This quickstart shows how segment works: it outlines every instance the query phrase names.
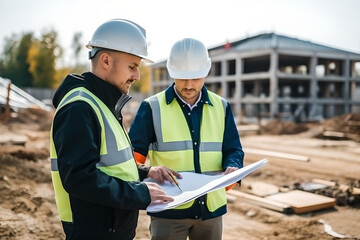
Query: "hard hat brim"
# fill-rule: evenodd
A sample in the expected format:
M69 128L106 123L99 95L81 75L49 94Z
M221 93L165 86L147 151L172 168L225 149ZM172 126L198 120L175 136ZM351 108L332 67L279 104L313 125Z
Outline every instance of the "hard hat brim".
M90 59L95 56L97 52L101 49L106 49L114 51L121 52L135 56L139 57L140 58L144 61L148 63L154 63L154 61L150 59L146 56L141 55L133 54L126 52L120 51L113 49L108 48L104 48L92 46L88 44L88 45L85 46L90 49L89 59ZM96 52L93 52L94 49L97 49Z
M210 67L209 67L205 69L200 71L187 72L183 72L173 71L169 69L168 70L170 77L176 79L195 79L204 78L208 76L210 69Z

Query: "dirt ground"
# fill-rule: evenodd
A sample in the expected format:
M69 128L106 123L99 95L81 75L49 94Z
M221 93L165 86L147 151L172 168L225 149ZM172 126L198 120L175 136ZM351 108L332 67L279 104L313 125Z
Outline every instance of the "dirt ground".
M31 239L36 240L65 239L56 209L50 174L49 147L49 131L52 114L36 109L28 109L17 116L13 116L8 122L0 124L0 239ZM308 182L315 178L338 182L340 184L360 186L360 141L358 141L359 130L341 124L345 121L350 122L349 116L344 116L333 120L305 126L293 125L289 126L277 121L269 122L261 131L261 135L249 133L240 136L245 152L245 166L266 157L269 164L252 173L243 180L243 185L253 181L260 181L281 186L292 186L297 183ZM346 239L360 239L360 203L355 201L351 204L336 205L332 208L301 214L286 214L260 207L237 198L228 205L228 212L224 217L223 240L251 240L328 239L341 239L326 232L322 221L328 224L336 234L347 235ZM265 156L246 152L249 148L282 152L310 157L308 162L277 157ZM149 239L149 218L144 211L140 211L136 240L142 240ZM320 138L319 134L325 130L346 132L346 137L338 138ZM352 118L351 126L355 125L359 119ZM290 129L297 129L293 132L289 132Z

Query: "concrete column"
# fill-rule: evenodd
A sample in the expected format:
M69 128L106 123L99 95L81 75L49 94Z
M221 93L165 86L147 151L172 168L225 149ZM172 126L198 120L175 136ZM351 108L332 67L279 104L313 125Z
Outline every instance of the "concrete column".
M236 121L237 123L241 121L240 116L241 118L241 110L242 112L241 105L241 92L242 90L241 85L241 81L242 63L242 59L240 58L236 58L236 60L235 67L236 65L235 73L236 71L235 80L235 94L234 98L235 100L235 104L234 115L237 121Z
M222 81L221 81L222 97L226 99L227 99L228 95L227 97L227 91L228 85L227 87L227 82L224 80L227 74L226 67L227 67L226 62L226 60L222 60L221 63L221 75Z
M344 65L344 75L346 79L345 79L343 91L344 106L344 110L343 114L350 112L350 61L349 56L347 56Z
M259 81L255 81L254 84L254 89L253 96L258 98L260 95L260 83Z
M317 83L316 68L318 61L316 54L314 54L311 59L310 72L310 94L309 98L310 106L309 119L316 118L318 114L319 115L318 111L319 105L318 107L317 91L317 87L318 89Z
M278 68L278 54L277 49L273 48L270 55L270 67L269 71L270 79L270 96L269 96L271 100L270 109L270 117L274 117L278 112L278 78L277 74Z

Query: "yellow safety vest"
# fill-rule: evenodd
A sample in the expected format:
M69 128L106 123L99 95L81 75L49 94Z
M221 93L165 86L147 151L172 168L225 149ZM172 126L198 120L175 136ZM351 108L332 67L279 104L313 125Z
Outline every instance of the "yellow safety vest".
M56 114L63 106L76 101L83 101L89 104L94 110L100 123L101 129L100 161L97 164L97 168L99 169L108 175L119 178L125 181L138 181L139 179L138 171L128 136L114 116L108 108L102 101L89 91L81 86L72 90L65 95L61 101L55 113ZM52 125L50 136L50 146L51 172L57 206L61 220L67 222L73 222L69 196L62 184L58 169L57 158L57 154L53 140L53 127Z
M172 101L169 105L166 102L165 90L145 100L150 104L152 111L153 121L157 142L152 143L149 150L150 165L155 166L165 165L171 169L178 171L195 171L193 151L193 143L187 122L180 106L176 100ZM199 159L201 171L204 174L215 172L222 171L222 145L225 126L225 117L226 101L218 95L208 91L209 98L213 106L206 104L203 105L200 133ZM226 204L225 188L207 194L207 208L212 212ZM193 201L176 208L183 209L188 208L195 202Z

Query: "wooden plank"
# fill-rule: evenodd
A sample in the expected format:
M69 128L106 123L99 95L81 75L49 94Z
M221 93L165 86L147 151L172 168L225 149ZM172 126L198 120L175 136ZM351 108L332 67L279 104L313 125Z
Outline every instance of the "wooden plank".
M312 182L322 184L324 185L333 187L336 186L336 182L326 180L322 179L313 179Z
M350 126L360 126L360 121L349 121L346 123Z
M25 145L28 140L28 138L26 136L10 134L2 134L4 135L0 135L0 145L16 145L25 146Z
M323 209L328 208L335 206L336 202L334 198L327 197L307 192L298 190L295 190L284 193L280 193L265 197L267 199L275 201L282 203L287 204L293 209L295 213L304 213Z
M251 182L243 181L241 185L241 190L248 193L258 196L262 197L270 195L279 192L279 187L275 185L263 182L257 181Z
M241 200L246 202L252 204L269 209L280 212L285 213L292 213L293 211L291 207L289 205L271 200L260 197L246 193L235 190L231 190L227 191L227 194L241 198Z
M281 152L277 152L264 150L249 148L247 148L243 150L246 153L250 153L265 156L271 156L276 157L293 160L304 161L309 161L310 159L309 157L305 156L297 155L293 154L289 154Z
M324 131L322 134L323 137L331 139L336 139L340 140L342 139L346 139L346 134L342 132L330 131Z

